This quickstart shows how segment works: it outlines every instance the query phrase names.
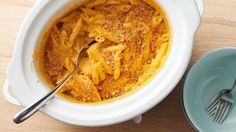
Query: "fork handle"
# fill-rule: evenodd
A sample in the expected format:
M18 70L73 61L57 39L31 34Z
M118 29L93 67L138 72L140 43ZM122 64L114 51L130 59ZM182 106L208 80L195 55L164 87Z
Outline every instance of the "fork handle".
M236 88L236 80L235 78L234 84L232 88Z
M225 93L231 93L231 94L236 92L235 89L236 91L236 78L234 82L234 83L231 89L230 89Z

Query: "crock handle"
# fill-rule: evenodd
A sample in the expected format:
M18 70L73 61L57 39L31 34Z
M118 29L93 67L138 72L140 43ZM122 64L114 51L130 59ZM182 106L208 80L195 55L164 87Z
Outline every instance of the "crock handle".
M10 87L7 79L4 84L3 91L3 95L6 100L10 103L18 106L22 106L21 105L18 101L18 100L13 97L9 90L10 90Z
M195 1L197 5L200 16L202 16L204 11L204 7L203 2L202 0L195 0Z

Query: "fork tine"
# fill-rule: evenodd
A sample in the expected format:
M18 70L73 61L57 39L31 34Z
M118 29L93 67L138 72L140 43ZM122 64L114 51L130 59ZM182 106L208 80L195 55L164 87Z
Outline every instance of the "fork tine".
M221 124L222 124L223 120L224 120L225 116L226 115L229 108L229 106L227 102L225 104L225 108L223 113L218 123Z
M213 120L215 122L217 122L219 118L221 115L223 107L223 103L221 99L219 102L219 107L217 111Z
M206 110L209 114L211 110L218 104L219 100L219 96L214 98L213 98L211 102L205 110Z
M217 110L219 106L219 103L217 103L214 108L211 109L208 114L211 116L214 116L215 115Z
M226 110L228 107L228 102L224 100L222 100L222 108L217 120L216 119L216 123L220 124L221 121L225 114Z
M215 95L212 99L208 104L208 106L204 109L212 109L210 108L214 107L214 105L216 105L222 95L221 91L219 94Z
M216 101L219 97L219 93L217 96L216 94L208 104L205 109L206 110L210 108Z
M230 110L232 107L232 103L228 102L227 101L227 106L225 110L225 112L222 118L219 123L222 124L228 115L230 111Z
M208 113L210 116L214 116L216 113L216 111L218 107L218 105L213 108L215 109L213 109Z
M209 109L208 114L212 116L215 114L216 114L216 110L218 109L220 104L220 100L218 100L214 106L213 105L211 109Z

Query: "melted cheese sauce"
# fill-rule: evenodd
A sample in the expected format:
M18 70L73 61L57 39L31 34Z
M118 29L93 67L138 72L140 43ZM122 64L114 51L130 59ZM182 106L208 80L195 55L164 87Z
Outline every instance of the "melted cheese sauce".
M75 57L82 46L92 40L98 41L87 50L87 55L82 58L77 72L72 78L59 92L60 95L67 99L81 103L104 102L130 93L155 75L163 66L167 58L170 47L171 36L169 26L165 16L161 9L151 1L133 0L92 0L73 10L55 22L51 27L49 32L46 36L46 41L40 44L42 48L39 52L39 66L40 72L45 80L49 83L50 87L55 86L74 69Z

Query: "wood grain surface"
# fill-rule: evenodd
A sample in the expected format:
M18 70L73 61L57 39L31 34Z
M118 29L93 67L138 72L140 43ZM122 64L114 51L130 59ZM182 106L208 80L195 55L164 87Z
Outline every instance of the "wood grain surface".
M21 108L10 104L3 98L2 89L6 76L6 69L11 59L17 34L20 26L24 18L35 2L35 0L0 0L0 87L0 131L13 132L19 131L20 132L111 132L141 132L145 131L152 132L189 132L194 131L186 120L181 109L180 100L180 93L182 81L179 84L171 94L157 106L152 109L143 115L143 121L141 124L137 125L130 121L115 125L106 127L92 128L87 128L68 125L48 117L41 113L38 113L30 119L20 125L16 125L12 122L12 118ZM205 10L202 20L202 24L196 36L192 59L189 67L198 60L201 56L207 52L218 48L227 47L236 47L236 0L204 0Z

